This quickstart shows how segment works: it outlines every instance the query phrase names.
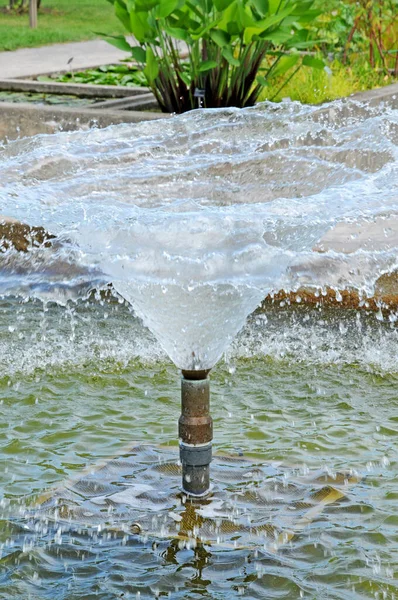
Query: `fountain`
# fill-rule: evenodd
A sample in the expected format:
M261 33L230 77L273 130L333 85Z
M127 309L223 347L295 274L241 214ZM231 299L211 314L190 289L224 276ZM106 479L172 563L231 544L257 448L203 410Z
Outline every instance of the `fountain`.
M209 490L208 465L211 459L211 421L208 411L208 374L248 317L267 294L304 285L342 289L352 286L371 296L378 274L396 265L395 253L389 248L381 253L313 252L316 242L339 222L350 222L359 211L369 219L386 211L386 219L392 219L396 198L392 184L388 191L384 182L394 164L393 111L338 104L328 111L302 107L296 104L279 107L266 104L249 110L200 111L169 121L129 126L88 133L63 134L16 142L4 149L2 212L31 223L38 223L59 236L63 258L71 252L69 239L74 241L73 256L88 269L97 269L111 280L115 290L128 301L177 366L182 370L181 460L184 468L183 489L192 495L203 495ZM366 147L361 147L354 162L350 149L366 129ZM27 166L17 188L14 181L22 160ZM311 173L311 181L303 177L297 196L298 171ZM387 134L381 142L376 128L383 126ZM285 168L294 174L285 180ZM281 171L278 161L286 163Z
M0 281L3 297L19 295L67 305L70 300L87 299L94 288L99 295L112 284L112 294L130 304L135 316L153 335L181 373L180 461L183 470L170 470L170 483L160 482L165 488L162 504L176 522L163 524L169 536L178 536L177 522L184 521L191 505L199 509L195 519L214 520L234 512L241 536L263 533L265 494L252 510L261 515L255 528L243 523L244 509L239 512L245 484L234 487L232 502L222 458L214 460L214 472L225 485L212 493L210 471L213 431L209 402L210 388L209 375L251 315L266 297L271 308L288 303L291 292L300 305L302 290L321 300L331 289L338 305L342 291L355 291L362 306L374 295L380 275L391 275L397 269L395 223L398 210L396 108L372 108L353 102L338 102L320 109L287 102L279 106L266 103L251 109L198 111L165 121L116 126L100 131L65 133L16 141L1 149L0 176L4 186L0 194L0 213L38 226L56 236L49 248L35 247L20 255L8 249L5 255L6 276ZM154 496L156 467L170 462L171 451L163 461L161 450L148 457L139 446L132 453L152 470L141 487L116 490L114 485L128 477L128 468L139 478L140 472L132 459L113 461L115 472L100 471L89 480L64 486L62 494L84 514L91 515L95 526L109 498L129 503L136 510L141 494ZM278 464L250 468L243 458L237 458L238 467L263 485L272 481L274 497L280 493ZM328 492L305 498L306 510L315 497L327 503L343 497L345 492ZM269 527L268 533L277 548L294 536ZM87 494L81 509L79 497L91 484L108 489L99 497ZM190 498L183 517L175 514L175 497ZM351 241L360 236L359 248L338 243L340 227ZM355 473L340 478L343 490L361 480ZM386 232L370 242L367 231L376 224ZM304 513L291 529L299 531L310 519ZM295 342L285 330L281 342L292 348ZM175 488L176 476L182 477L183 496ZM278 338L278 322L275 318L273 339ZM121 336L130 337L127 326ZM120 508L120 523L126 516ZM211 530L208 540L218 536Z

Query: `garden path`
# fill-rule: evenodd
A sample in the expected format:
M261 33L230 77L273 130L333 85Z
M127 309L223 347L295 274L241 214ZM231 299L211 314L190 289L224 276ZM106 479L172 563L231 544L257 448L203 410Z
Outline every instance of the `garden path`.
M119 50L102 40L89 41L61 44L57 44L35 48L25 48L14 51L0 52L0 79L24 78L52 72L89 68L114 63L129 56L129 54Z

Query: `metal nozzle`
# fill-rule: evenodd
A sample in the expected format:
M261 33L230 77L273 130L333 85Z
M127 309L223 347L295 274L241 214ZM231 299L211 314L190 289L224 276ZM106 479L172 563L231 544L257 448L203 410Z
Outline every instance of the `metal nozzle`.
M209 467L212 457L213 422L210 413L210 388L208 376L209 371L190 371L182 370L181 390L182 412L179 421L180 457L183 472L182 481L183 490L189 495L199 497L207 494L210 487Z

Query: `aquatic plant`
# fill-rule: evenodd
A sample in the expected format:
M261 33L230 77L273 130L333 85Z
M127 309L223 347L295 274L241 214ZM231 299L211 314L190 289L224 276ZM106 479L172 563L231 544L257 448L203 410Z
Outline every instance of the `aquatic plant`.
M314 9L314 0L303 0L299 3L294 0L178 0L107 0L114 5L116 15L124 25L130 37L118 36L107 36L108 41L119 48L131 52L134 59L140 64L147 81L163 111L180 113L199 107L251 106L255 103L261 91L271 77L285 73L294 66L303 63L309 66L323 68L323 62L310 55L303 55L299 52L313 46L316 42L309 37L309 27L320 12ZM131 35L137 40L139 45L131 46ZM267 68L263 68L264 58L268 58Z

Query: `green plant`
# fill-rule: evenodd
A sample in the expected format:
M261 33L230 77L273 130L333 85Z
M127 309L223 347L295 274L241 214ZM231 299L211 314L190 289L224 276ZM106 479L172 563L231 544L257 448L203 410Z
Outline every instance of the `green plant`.
M107 85L132 86L146 86L146 79L141 69L134 65L128 64L121 64L117 65L109 65L83 71L74 72L70 72L53 77L43 76L38 77L38 81L54 81L66 83L70 82L82 84Z
M279 76L301 63L317 68L323 68L323 62L310 55L301 55L300 51L312 47L315 42L309 38L309 26L320 12L313 8L315 0L109 0L114 6L116 15L124 25L129 34L134 36L140 45L132 47L124 36L107 37L109 41L122 50L131 51L134 59L140 64L148 84L164 111L181 113L196 107L250 106L255 103L260 92L272 77ZM263 68L264 58L268 58L267 67Z
M398 0L315 0L316 6L322 13L313 29L326 41L320 47L325 54L330 52L344 63L356 61L364 55L368 57L369 65L374 69L382 69L385 74L393 73L398 77Z
M355 0L355 5L356 9L354 22L347 38L344 51L343 62L346 62L347 52L351 43L355 33L359 32L368 48L369 56L369 63L371 67L381 66L386 73L393 69L395 76L398 76L398 0Z
M26 0L9 0L9 2L8 6L9 10L14 10L17 12L21 13L25 12L29 10L29 2ZM37 0L37 8L39 9L41 5L41 0Z
M312 27L314 33L324 40L319 48L325 55L329 54L337 55L342 54L350 31L354 23L356 7L354 3L350 3L342 0L315 0L315 5L321 13L317 20ZM357 50L362 41L360 32L355 31L351 43L352 48Z
M393 77L371 68L367 60L363 57L349 65L345 65L337 60L332 61L327 70L301 69L294 78L280 89L284 82L283 78L275 79L270 86L264 89L259 96L259 101L272 100L277 102L285 98L303 103L318 104L349 96L355 93L379 87L393 83Z

